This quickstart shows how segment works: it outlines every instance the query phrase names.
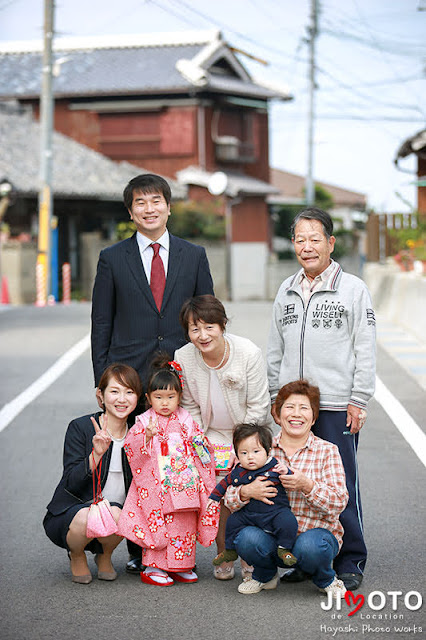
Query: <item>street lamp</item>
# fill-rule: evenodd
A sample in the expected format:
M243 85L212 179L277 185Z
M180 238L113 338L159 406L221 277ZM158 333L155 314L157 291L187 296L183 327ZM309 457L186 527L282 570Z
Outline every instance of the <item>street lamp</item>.
M217 196L224 195L225 199L225 218L226 240L226 282L228 299L232 301L232 266L231 255L232 233L232 202L227 195L226 192L228 185L228 177L223 171L217 171L210 176L207 187L210 194Z
M0 196L3 197L10 194L11 190L12 190L12 186L8 179L7 178L3 178L0 183Z
M7 178L3 178L0 182L0 223L10 203L10 198L13 188L11 182Z

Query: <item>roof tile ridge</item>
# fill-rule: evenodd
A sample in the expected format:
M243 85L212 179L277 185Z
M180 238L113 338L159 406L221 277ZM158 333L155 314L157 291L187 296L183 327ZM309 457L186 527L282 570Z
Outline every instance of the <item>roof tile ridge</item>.
M71 36L53 39L53 51L85 50L92 49L140 48L149 47L164 47L192 45L206 45L215 40L221 40L221 33L218 29L193 30L169 32L111 35L87 36ZM0 43L0 54L15 53L26 53L41 52L43 48L43 39L21 41L7 41Z

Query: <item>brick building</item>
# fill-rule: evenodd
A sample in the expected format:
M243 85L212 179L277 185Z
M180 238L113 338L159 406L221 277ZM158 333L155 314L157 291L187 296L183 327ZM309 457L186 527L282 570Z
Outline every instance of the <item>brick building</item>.
M55 99L55 129L115 161L126 161L150 171L174 178L187 186L192 199L215 199L219 210L229 218L229 235L234 293L244 291L244 297L262 297L270 242L270 224L266 197L277 190L269 183L269 146L268 105L272 99L290 100L291 96L283 89L269 88L252 78L231 46L225 42L220 31L205 31L118 37L114 36L76 39L55 39L54 44L53 88ZM42 57L41 42L33 43L3 43L0 52L0 99L15 98L22 104L31 106L36 116L39 110ZM208 188L211 176L219 171L227 175L227 184L220 197L210 195ZM254 267L255 279L243 278L249 265Z

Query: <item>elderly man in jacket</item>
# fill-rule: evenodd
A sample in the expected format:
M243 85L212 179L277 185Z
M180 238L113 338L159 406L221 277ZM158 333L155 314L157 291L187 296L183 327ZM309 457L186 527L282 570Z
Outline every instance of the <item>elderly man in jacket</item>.
M272 402L283 385L295 379L306 379L320 388L321 396L319 417L312 429L314 434L337 445L343 461L349 495L348 506L340 517L345 531L341 550L334 562L334 569L349 591L360 587L368 552L364 540L357 462L358 433L365 423L367 403L374 393L375 383L375 317L367 287L358 277L343 272L339 264L331 259L335 241L332 218L325 211L312 207L299 213L292 224L292 240L301 269L282 283L275 300L267 356L269 386ZM305 578L297 567L282 578L291 583Z

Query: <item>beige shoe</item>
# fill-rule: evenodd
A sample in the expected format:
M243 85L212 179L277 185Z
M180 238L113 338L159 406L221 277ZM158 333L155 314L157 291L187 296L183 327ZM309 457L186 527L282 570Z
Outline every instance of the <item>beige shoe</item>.
M262 590L271 590L277 588L278 582L278 573L274 578L269 581L265 583L252 579L242 582L238 587L238 592L245 594L252 594L260 592Z
M98 578L99 580L110 581L114 581L117 577L117 573L112 567L112 571L102 571L98 570ZM95 555L95 563L98 567L98 555Z
M335 576L332 582L326 587L319 591L326 593L331 593L334 599L343 598L347 590L343 582Z
M82 584L90 584L92 581L92 576L90 572L86 574L78 575L74 575L72 572L72 567L71 569L72 577L72 581L73 583ZM71 568L72 566L71 551L70 553L68 550L67 554L70 562Z
M254 567L253 567L249 565L245 562L241 560L240 562L241 568L241 576L244 582L252 579L252 575L253 573Z
M220 565L214 567L213 575L216 579L221 580L229 580L233 579L235 575L235 571L233 563L223 563Z
M80 584L90 584L92 581L92 575L90 574L86 574L78 576L76 575L72 575L72 582Z

